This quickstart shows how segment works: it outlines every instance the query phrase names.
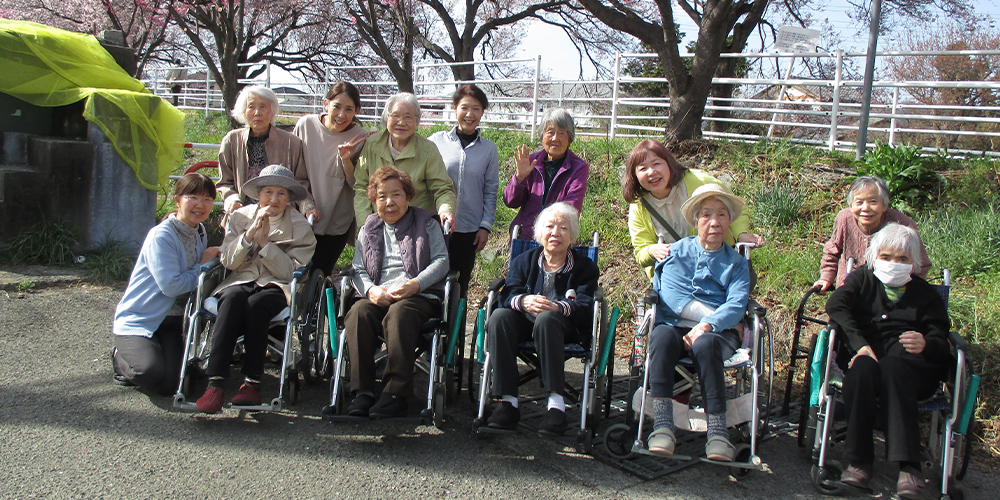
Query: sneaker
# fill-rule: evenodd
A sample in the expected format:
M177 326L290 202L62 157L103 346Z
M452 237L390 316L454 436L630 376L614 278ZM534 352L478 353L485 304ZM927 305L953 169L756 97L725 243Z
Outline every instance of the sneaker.
M112 365L114 383L121 386L128 387L135 386L136 384L119 372L116 361L117 347L112 347L110 351L110 357Z
M519 409L514 407L510 402L505 401L501 401L495 408L492 414L487 421L488 427L497 429L516 430L520 419L520 413Z
M374 418L395 418L406 417L408 414L408 405L407 398L399 395L383 392L380 397L377 403L370 408L369 415Z
M674 432L665 426L663 428L655 429L649 437L647 443L649 452L663 456L673 456L676 443Z
M367 393L356 395L347 409L347 415L355 417L368 417L372 407L376 402L374 395Z
M901 469L897 481L897 496L902 499L909 500L920 500L930 498L925 494L924 487L927 483L920 472L908 466Z
M224 399L224 389L220 387L209 386L201 397L197 400L196 405L197 409L204 413L213 414L218 412L222 408Z
M705 446L706 454L706 458L710 460L724 462L731 462L734 460L736 449L726 437L715 436L709 439Z
M844 484L857 488L865 490L871 490L870 485L873 475L873 463L856 464L852 462L842 474L840 480Z
M258 406L262 404L262 399L258 384L243 383L239 389L237 394L232 398L232 405L237 406Z
M545 436L560 436L564 434L568 426L567 418L564 411L561 411L555 408L551 408L545 414L539 427L538 433Z

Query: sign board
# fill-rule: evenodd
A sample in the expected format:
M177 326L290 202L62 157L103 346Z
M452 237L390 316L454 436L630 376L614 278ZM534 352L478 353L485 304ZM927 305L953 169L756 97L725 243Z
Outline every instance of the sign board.
M776 52L815 52L817 44L819 43L820 31L790 26L780 26L774 47Z

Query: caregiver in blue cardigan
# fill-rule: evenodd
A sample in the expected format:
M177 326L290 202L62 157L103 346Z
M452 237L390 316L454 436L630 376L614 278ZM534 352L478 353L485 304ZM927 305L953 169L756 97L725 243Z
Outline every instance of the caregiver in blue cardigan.
M114 340L111 356L115 383L128 386L136 385L162 395L172 395L177 387L183 352L182 313L187 294L195 290L201 265L219 256L219 247L207 247L207 234L203 224L211 213L216 195L215 185L211 179L201 173L190 173L178 180L173 197L177 210L148 232L126 290L116 309L113 326Z

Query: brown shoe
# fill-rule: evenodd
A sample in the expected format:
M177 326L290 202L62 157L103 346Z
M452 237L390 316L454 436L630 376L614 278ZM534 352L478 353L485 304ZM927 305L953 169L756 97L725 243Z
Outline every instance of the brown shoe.
M926 482L921 473L911 467L903 467L900 471L897 482L897 496L902 499L909 500L922 500L928 498L924 489Z
M869 463L863 464L859 464L851 463L847 469L842 474L840 480L843 483L850 486L866 490L871 490L870 485L873 474L873 464Z

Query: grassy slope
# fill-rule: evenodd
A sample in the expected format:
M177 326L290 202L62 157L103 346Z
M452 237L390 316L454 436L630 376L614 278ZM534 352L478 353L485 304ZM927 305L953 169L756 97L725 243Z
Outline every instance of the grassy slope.
M749 200L748 208L755 231L764 235L769 244L752 255L759 279L754 297L768 308L776 336L778 353L788 353L795 306L818 275L818 262L837 211L844 206L847 184L845 177L854 173L845 154L771 142L753 143L707 143L687 145L678 155L691 167L704 169L728 182L732 189ZM983 379L983 401L977 414L984 426L984 446L994 457L999 456L1000 404L996 392L1000 384L1000 231L996 224L1000 199L997 166L991 161L955 162L945 174L951 181L925 213L916 217L934 267L929 276L939 280L941 266L954 270L951 306L953 328L975 344L972 353ZM582 236L597 230L601 238L602 283L613 304L622 308L618 353L625 354L630 349L634 315L631 305L648 283L634 261L627 226L627 203L622 199L619 184L622 163L636 140L579 139L571 149L591 164L590 183L583 211ZM497 220L489 246L479 256L470 297L482 297L484 285L502 273L507 263L506 234L515 212L498 202ZM218 143L229 127L224 118L189 114L187 141ZM492 129L484 134L496 143L501 153L501 188L513 174L513 149L529 138L522 132ZM214 152L192 152L189 162L213 158ZM808 304L814 312L822 308L823 298ZM352 254L348 248L340 264L347 265ZM443 127L421 129L425 136Z

